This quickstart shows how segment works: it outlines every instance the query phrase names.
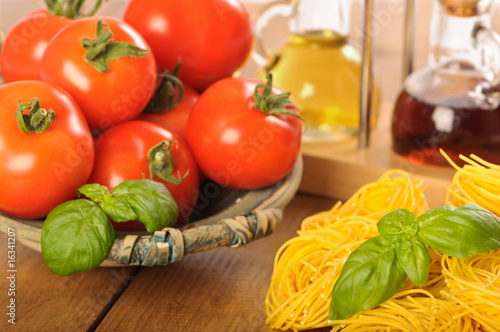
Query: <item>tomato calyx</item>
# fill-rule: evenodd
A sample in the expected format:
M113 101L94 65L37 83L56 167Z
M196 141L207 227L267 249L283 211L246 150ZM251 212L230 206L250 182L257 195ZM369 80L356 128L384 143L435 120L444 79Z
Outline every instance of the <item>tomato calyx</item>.
M164 73L159 75L159 78L161 78L161 82L155 94L151 99L146 107L144 111L148 113L161 113L172 109L182 100L184 93L184 87L182 82L178 78L178 73L180 68L181 62L179 62L172 72L171 75L167 69ZM177 98L173 98L175 94L176 86L178 90L178 94Z
M92 8L86 13L81 13L82 7L86 0L47 0L45 1L49 14L53 15L66 17L72 19L76 19L80 18L93 16L101 6L103 0L97 0Z
M52 109L46 110L40 107L39 100L38 98L34 97L32 103L27 103L21 104L21 101L18 101L18 105L16 111L16 116L19 127L23 133L30 134L39 134L44 132L50 127L55 116L55 113ZM24 111L30 108L30 112L26 115Z
M177 140L171 140L169 141L163 141L152 147L148 153L149 167L151 179L152 179L156 176L165 181L175 184L179 184L186 178L189 173L189 169L182 177L178 171L177 177L173 174L174 166L175 168L173 157L170 150L172 144L177 144Z
M258 84L254 91L254 104L255 108L267 114L277 115L284 114L293 116L302 120L302 118L297 114L289 110L287 107L297 108L295 104L289 100L291 94L290 92L286 92L278 94L273 94L272 89L273 89L272 80L272 74L268 72L266 76L267 80L266 84Z
M82 45L87 51L85 58L87 62L100 72L103 73L109 70L110 61L113 60L125 57L143 57L149 54L150 50L140 48L130 43L118 41L112 41L113 34L109 28L104 31L105 24L99 19L97 26L96 37L94 42L87 38L82 39Z

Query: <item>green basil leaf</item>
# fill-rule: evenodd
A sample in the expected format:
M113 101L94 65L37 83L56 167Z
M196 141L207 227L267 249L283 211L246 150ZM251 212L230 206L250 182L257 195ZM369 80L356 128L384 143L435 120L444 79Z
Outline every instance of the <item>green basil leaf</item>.
M330 304L329 316L329 320L346 319L362 310L367 309L374 308L388 299L401 290L407 278L405 272L398 262L396 251L391 242L382 237L378 236L366 241L353 251L348 258L339 277L334 285L332 293L332 300Z
M379 234L383 235L386 239L390 240L395 243L400 243L408 240L416 235L418 231L418 224L417 219L413 213L405 209L399 209L391 212L382 217L377 224Z
M455 207L447 205L443 205L445 206L437 207L439 208L429 210L417 218L418 226L419 224L419 229L426 226L427 224L432 223L435 219L439 219L442 215L447 215L450 211L454 211Z
M145 179L139 180L128 180L121 183L113 189L113 198L105 202L102 207L106 212L111 211L126 211L125 207L129 207L137 217L129 220L135 220L144 224L148 232L152 233L167 227L171 227L175 225L178 214L178 208L176 203L168 189L161 183L156 181Z
M418 218L419 224L419 228L418 237L428 246L446 255L457 257L468 257L495 249L500 249L500 220L496 215L485 209L472 204L467 204L455 209L451 207L443 207L429 211Z
M113 221L118 222L125 222L133 220L137 220L138 217L134 210L127 200L127 197L123 196L118 197L110 196L107 200L100 204L101 208Z
M51 272L63 276L90 270L100 265L106 258L114 240L114 231L110 221L95 202L84 199L77 199L60 204L49 213L42 227L41 238L42 256Z
M418 286L422 286L427 281L429 273L431 260L428 247L418 237L414 237L400 244L396 248L396 252L399 263L413 283Z
M79 198L83 195L97 203L99 203L101 208L107 216L116 222L126 222L132 220L136 220L137 216L134 211L128 203L125 197L114 197L109 191L108 187L97 184L86 184L79 188L77 192Z
M95 202L97 203L101 203L108 199L111 195L107 187L97 184L86 184L82 186L77 190L77 195L79 198L83 195Z

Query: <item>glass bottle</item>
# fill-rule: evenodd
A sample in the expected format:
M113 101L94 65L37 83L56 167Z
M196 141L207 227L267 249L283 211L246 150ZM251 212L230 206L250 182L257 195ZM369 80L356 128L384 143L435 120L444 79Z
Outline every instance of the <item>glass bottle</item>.
M431 24L429 64L408 76L395 103L392 124L392 142L394 151L408 160L415 163L439 166L451 166L441 154L440 148L459 165L464 165L459 158L460 153L466 156L473 154L494 163L500 163L500 98L498 82L500 70L500 47L498 35L490 28L492 0L435 0Z
M292 99L299 109L301 116L306 122L306 130L303 137L305 141L340 141L357 135L359 124L361 77L361 55L348 41L350 25L351 0L292 0L290 1L274 1L262 10L255 23L257 51L254 55L263 67L258 76L263 80L267 70L273 74L273 84L285 91L290 91ZM270 19L278 14L289 18L289 34L286 44L282 46L276 55L263 49L263 28ZM373 129L377 118L380 101L380 94L377 86L374 86L370 124Z

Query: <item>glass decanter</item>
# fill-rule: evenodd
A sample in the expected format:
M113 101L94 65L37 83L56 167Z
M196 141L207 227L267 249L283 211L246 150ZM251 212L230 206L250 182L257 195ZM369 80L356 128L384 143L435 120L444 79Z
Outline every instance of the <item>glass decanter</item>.
M301 117L306 121L306 130L303 137L305 141L340 141L357 135L359 124L361 77L361 55L348 41L350 26L351 0L293 0L291 1L274 1L262 9L255 22L256 38L257 61L263 65L258 77L264 79L266 71L273 73L273 84L285 91L290 91L292 99L299 109ZM263 29L271 19L278 15L288 17L289 35L286 43L274 54L263 47L264 42ZM377 119L380 101L380 93L376 85L373 92L370 125L373 129Z
M392 142L394 151L413 163L440 166L451 166L441 153L440 148L457 164L464 165L459 158L460 154L467 156L474 154L493 163L500 163L500 96L499 92L500 52L499 36L490 28L492 0L435 0L431 26L429 64L408 76L395 103L392 124Z

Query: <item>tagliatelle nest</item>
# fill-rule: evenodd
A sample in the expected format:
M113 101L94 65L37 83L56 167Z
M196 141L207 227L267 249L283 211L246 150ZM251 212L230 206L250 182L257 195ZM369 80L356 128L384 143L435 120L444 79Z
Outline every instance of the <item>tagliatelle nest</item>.
M458 207L468 203L472 203L482 207L492 212L500 217L500 166L495 164L490 163L474 155L469 158L461 155L459 158L468 163L461 168L458 166L443 152L443 154L448 161L456 170L451 186L447 189L446 204Z
M355 216L365 217L378 220L388 213L396 209L404 208L418 216L427 211L429 207L426 199L424 193L423 181L420 179L412 180L407 172L397 169L393 169L386 172L376 181L366 184L359 189L343 204L339 201L329 211L321 212L307 218L302 222L301 229L306 230L318 229L329 226L341 218Z

